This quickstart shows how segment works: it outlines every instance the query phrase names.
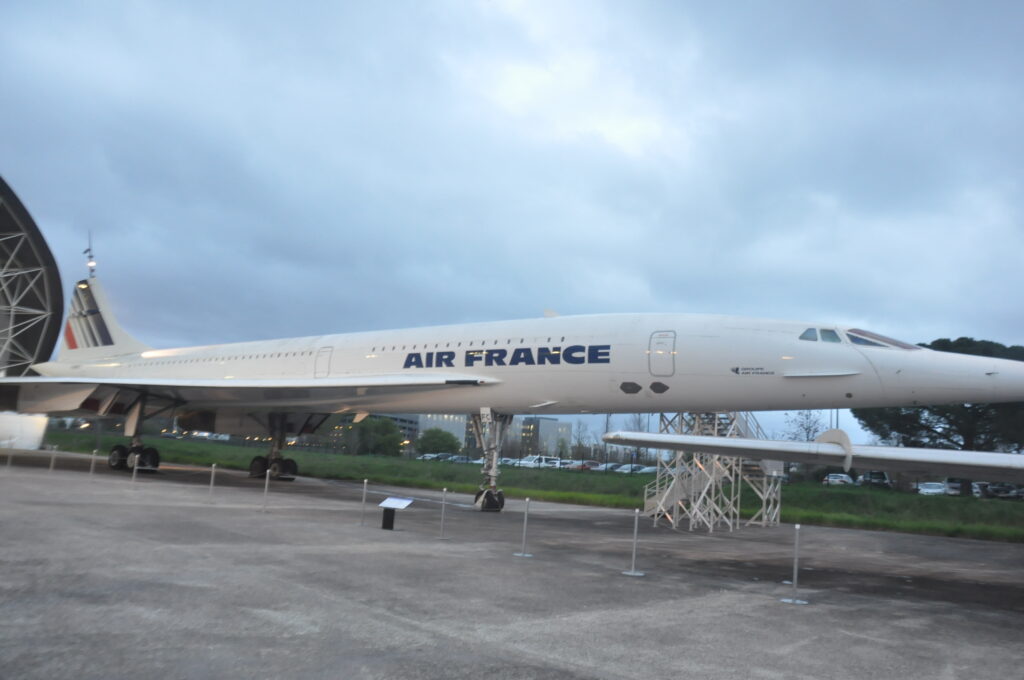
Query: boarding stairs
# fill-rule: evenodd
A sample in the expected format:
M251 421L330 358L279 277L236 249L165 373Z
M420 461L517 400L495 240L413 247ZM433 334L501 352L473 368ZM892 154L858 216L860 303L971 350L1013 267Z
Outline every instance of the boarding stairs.
M747 523L768 526L778 524L781 507L781 482L782 464L775 461L746 461L735 457L697 452L677 452L673 460L659 460L656 479L645 488L644 514L652 517L655 524L665 518L675 530L688 521L688 529L703 528L710 532L721 526L731 531L740 527L740 497L742 484L752 487L762 506ZM675 433L705 436L725 436L762 439L766 438L755 418L748 412L711 412L661 414L659 430L664 433Z

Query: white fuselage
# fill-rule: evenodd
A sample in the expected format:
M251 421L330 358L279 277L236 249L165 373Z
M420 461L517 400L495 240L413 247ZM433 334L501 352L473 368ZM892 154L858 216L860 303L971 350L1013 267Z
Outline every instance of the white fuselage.
M413 376L440 373L488 383L467 389L433 388L393 391L369 389L303 406L328 411L471 413L484 406L508 413L664 412L812 409L1024 400L1024 363L893 346L853 345L844 330L831 325L707 315L620 314L547 318L334 335L162 350L106 356L85 362L56 361L35 366L40 375L129 379L274 380L316 381L365 375ZM801 333L810 328L835 330L840 341L800 340Z

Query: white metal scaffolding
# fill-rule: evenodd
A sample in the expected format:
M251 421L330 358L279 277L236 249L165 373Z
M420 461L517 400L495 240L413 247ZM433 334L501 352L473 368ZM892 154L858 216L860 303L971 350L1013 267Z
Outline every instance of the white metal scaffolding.
M663 517L676 529L686 520L690 531L700 527L712 533L716 528L739 529L741 512L740 503L743 484L750 486L762 505L746 523L767 526L778 524L781 507L781 463L745 461L735 457L695 452L677 452L672 461L659 460L656 479L645 489L645 512L656 522ZM728 412L710 413L680 413L660 415L659 432L664 433L753 438L766 438L755 418L750 413Z

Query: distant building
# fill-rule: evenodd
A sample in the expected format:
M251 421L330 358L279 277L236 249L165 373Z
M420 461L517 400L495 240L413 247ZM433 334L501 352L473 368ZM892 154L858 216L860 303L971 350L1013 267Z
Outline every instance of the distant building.
M567 455L571 445L572 431L572 423L559 421L556 417L529 416L521 419L519 430L520 451L522 456L535 455L545 455L556 456L559 452L559 441L564 442L564 450Z
M422 414L418 416L419 435L430 429L440 429L451 434L456 437L462 447L465 447L467 442L467 431L468 417L465 415L443 414Z

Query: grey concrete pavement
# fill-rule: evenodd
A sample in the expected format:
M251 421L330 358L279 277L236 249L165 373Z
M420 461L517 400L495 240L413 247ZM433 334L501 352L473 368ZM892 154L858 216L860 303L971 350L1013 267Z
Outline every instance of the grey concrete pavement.
M49 473L44 465L0 468L0 677L21 678L677 678L935 678L1018 677L1024 615L1024 545L804 527L800 594L812 603L803 607L779 603L789 592L792 526L708 535L682 534L642 522L638 566L649 575L638 579L620 575L629 566L632 512L542 503L531 504L529 559L514 558L521 542L522 503L514 500L503 514L476 513L459 494L447 513L447 541L439 541L439 493L394 489L419 500L398 515L395 532L380 530L380 510L368 509L366 526L359 526L361 485L304 479L272 485L268 513L262 513L262 483L236 472L220 473L213 503L207 502L208 471L174 465L137 479L99 467L91 477L85 459L70 457ZM391 490L371 486L375 502Z

